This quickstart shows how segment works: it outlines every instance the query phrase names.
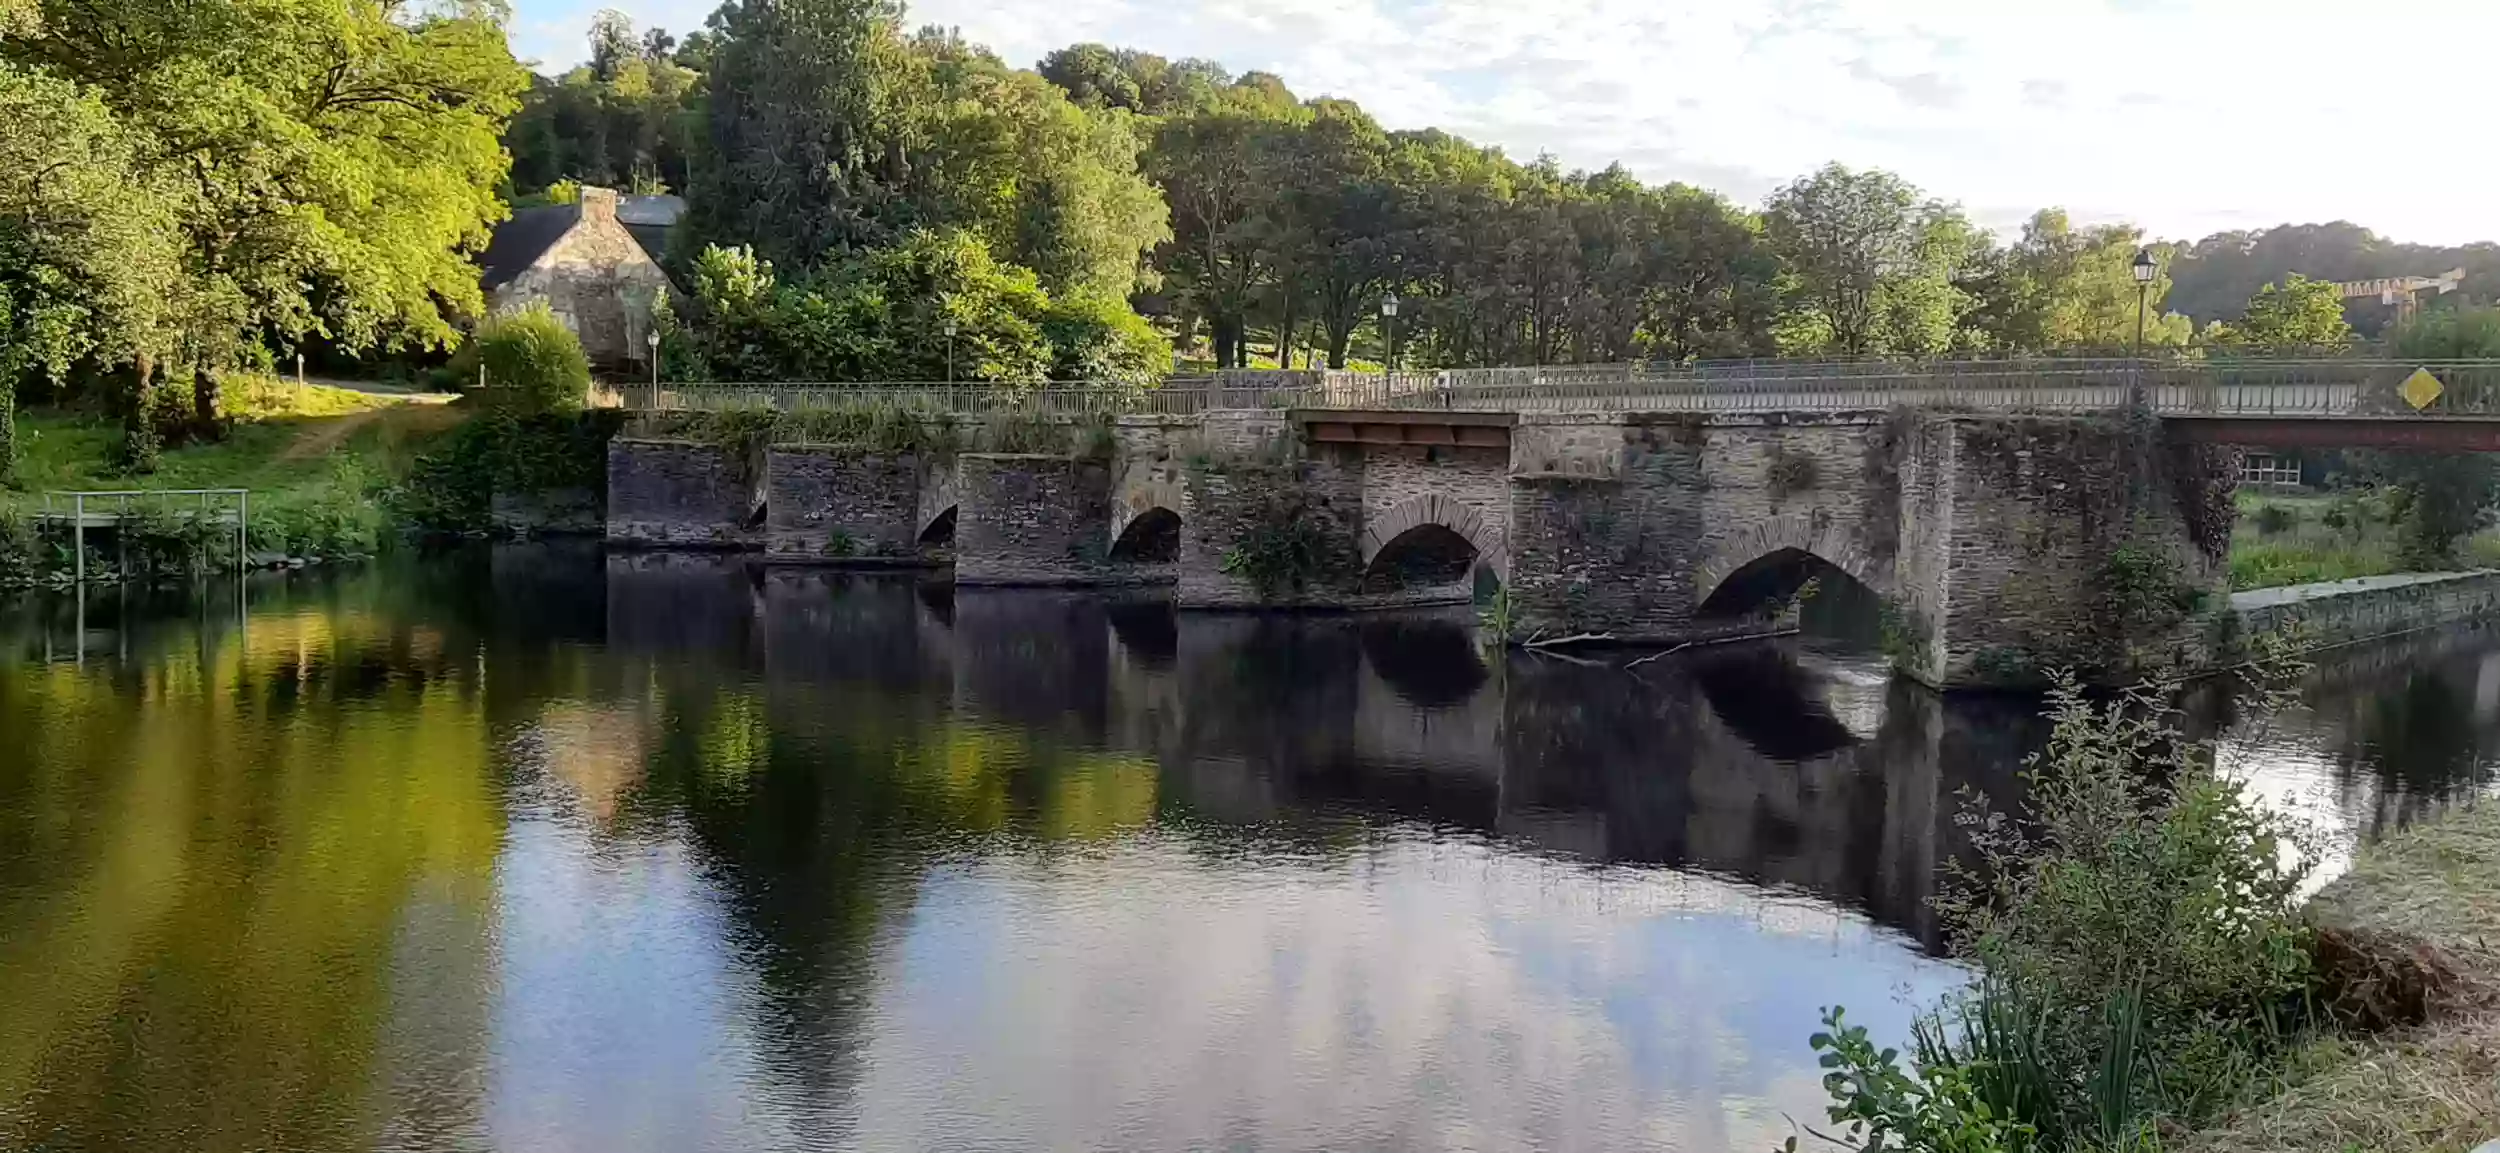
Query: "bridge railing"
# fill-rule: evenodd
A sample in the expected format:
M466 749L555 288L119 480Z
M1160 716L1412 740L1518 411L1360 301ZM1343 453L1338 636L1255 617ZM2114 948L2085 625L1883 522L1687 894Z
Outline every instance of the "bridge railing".
M1953 361L1760 361L1671 365L1581 365L1381 374L1344 372L1232 372L1168 379L1153 386L1108 382L1055 382L1045 386L908 382L631 385L616 390L622 406L642 411L811 410L892 410L933 414L1186 415L1225 409L1431 409L1465 411L1653 411L1674 412L1829 411L1915 406L2067 412L2121 409L2140 393L2153 411L2172 416L2423 417L2500 416L2500 361L2404 361L2384 359L2213 359L2056 358ZM2401 396L2401 385L2420 369L2438 379L2441 395L2418 411Z

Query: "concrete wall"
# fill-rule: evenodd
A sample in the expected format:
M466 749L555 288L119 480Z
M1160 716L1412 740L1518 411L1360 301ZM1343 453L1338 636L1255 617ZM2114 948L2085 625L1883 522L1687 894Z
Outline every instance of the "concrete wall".
M609 189L583 188L579 221L521 274L495 290L489 305L494 312L510 311L542 301L576 333L592 363L607 368L648 364L645 340L654 301L670 287L666 275L615 215L616 193Z
M611 440L608 452L608 500L606 538L612 545L718 549L750 549L762 546L764 536L755 522L764 500L763 467L733 460L721 446L688 441L619 439Z
M2462 573L2408 574L2364 578L2234 594L2230 601L2243 637L2292 629L2308 648L2327 648L2429 629L2456 622L2500 615L2500 571L2478 571Z
M775 560L873 564L917 564L924 560L920 544L922 489L928 467L917 453L878 453L838 446L776 446L768 453L768 555Z

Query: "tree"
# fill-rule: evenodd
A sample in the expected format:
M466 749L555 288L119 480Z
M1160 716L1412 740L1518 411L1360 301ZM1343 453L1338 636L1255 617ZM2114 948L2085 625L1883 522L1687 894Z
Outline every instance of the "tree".
M2500 471L2489 454L2393 452L2384 455L2386 473L2405 491L2402 558L2407 567L2429 569L2452 567L2456 562L2456 542L2479 527L2482 512L2500 489ZM2397 353L2409 361L2500 358L2500 308L2440 309L2422 315L2396 333Z
M1974 301L1966 320L1967 342L1980 347L2023 351L2132 349L2137 329L2139 289L2133 277L2133 258L2146 246L2141 230L2123 224L2075 229L2063 209L2045 209L2033 215L2018 243L1970 265L1962 286ZM2193 335L2193 322L2165 309L2171 283L2164 268L2144 291L2144 343L2154 347L2185 345Z
M588 33L591 51L589 67L600 80L610 80L625 62L643 55L641 43L628 16L614 9L601 9L592 16Z
M2278 283L2266 285L2250 298L2240 324L2209 326L2209 338L2215 343L2239 348L2340 351L2350 346L2354 333L2344 317L2341 294L2333 284L2293 274Z
M926 152L915 168L916 217L933 225L972 228L998 258L1032 269L1048 291L1119 298L1134 289L1143 256L1170 236L1163 198L1136 168L1141 141L1130 114L1117 108L1086 112L1039 75L1008 69L994 57L951 36L925 32L911 46L926 66L928 94L911 102L914 115L925 119Z
M1148 172L1162 188L1171 211L1172 240L1160 263L1169 283L1194 316L1208 321L1218 368L1239 367L1247 361L1246 338L1251 313L1275 268L1267 214L1276 189L1264 176L1275 149L1279 122L1291 120L1297 109L1279 109L1257 92L1229 88L1216 105L1198 113L1167 118L1157 126L1147 158Z
M714 66L708 81L702 154L695 168L688 226L697 239L750 244L763 259L803 270L894 239L911 224L907 184L918 145L906 107L914 64L896 30L902 13L894 0L728 0L712 16Z
M79 364L114 371L160 347L181 280L176 191L146 164L147 156L94 92L70 82L0 62L0 481L14 466L13 411L18 389L33 380L60 387Z
M506 43L498 6L467 0L418 15L381 0L41 0L34 33L0 40L0 59L89 90L138 147L148 173L172 184L182 266L151 356L191 370L195 427L211 433L217 422L217 374L265 345L324 336L347 348L445 345L483 303L469 252L484 245L489 225L505 211L496 194L507 164L498 138L525 80Z
M1953 274L1970 253L1974 232L1956 209L1924 198L1917 188L1880 169L1858 172L1834 163L1773 193L1764 213L1765 233L1773 250L1786 261L1794 281L1792 305L1801 315L1804 333L1823 348L1846 355L1889 352L1920 353L1940 351L1949 338L1963 298L1952 284Z

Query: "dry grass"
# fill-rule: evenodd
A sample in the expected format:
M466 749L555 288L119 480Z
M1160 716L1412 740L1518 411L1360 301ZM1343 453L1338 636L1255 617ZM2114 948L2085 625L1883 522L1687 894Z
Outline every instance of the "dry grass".
M2312 906L2320 925L2361 940L2401 941L2414 953L2435 956L2457 979L2439 994L2439 1014L2427 1025L2371 1036L2340 1036L2314 1042L2299 1056L2289 1086L2270 1099L2238 1111L2216 1127L2170 1146L2199 1153L2423 1153L2470 1150L2500 1134L2500 1013L2490 1007L2500 983L2500 804L2456 811L2362 850L2352 871L2322 892Z

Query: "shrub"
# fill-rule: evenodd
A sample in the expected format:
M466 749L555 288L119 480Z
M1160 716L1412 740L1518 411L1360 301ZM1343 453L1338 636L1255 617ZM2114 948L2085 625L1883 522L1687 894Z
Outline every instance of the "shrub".
M2296 912L2307 870L2299 826L2258 806L2211 768L2211 748L2182 736L2168 685L2146 685L2096 703L2068 676L2060 676L2051 695L2052 730L2047 747L2028 763L2030 825L2025 829L1981 808L1967 818L1981 862L1939 904L1953 938L2009 996L2038 1010L2036 1048L2057 1095L2054 1118L2029 1118L2045 1128L2082 1129L2098 1111L2084 1089L2111 1049L2114 992L2140 989L2131 1027L2155 1077L2130 1105L2140 1114L2157 1101L2190 1116L2211 1105L2286 1040L2308 983L2308 930Z
M578 412L582 409L590 383L589 363L577 337L544 303L534 303L525 308L488 319L473 337L477 361L484 368L485 400L498 407L525 414Z
M1143 387L1162 377L1171 367L1170 343L1124 301L1100 298L1073 298L1054 301L1043 315L1040 330L1052 349L1051 377L1055 380L1093 382Z
M2294 510L2284 505L2270 504L2259 507L2251 520L2258 532L2264 535L2280 535L2296 527L2298 518Z

